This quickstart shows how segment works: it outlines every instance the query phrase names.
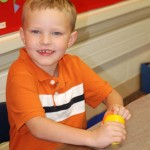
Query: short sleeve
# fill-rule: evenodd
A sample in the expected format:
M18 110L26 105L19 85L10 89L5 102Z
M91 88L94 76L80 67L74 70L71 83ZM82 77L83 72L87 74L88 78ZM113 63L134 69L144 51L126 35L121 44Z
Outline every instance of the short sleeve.
M38 91L37 90L38 82L36 82L33 76L29 74L16 74L14 75L12 77L12 75L8 77L6 95L7 101L7 105L10 117L13 122L17 128L18 131L27 132L27 130L24 125L26 121L27 121L34 117L40 116L44 116L45 114L39 99ZM23 129L21 130L19 129L23 127Z
M82 71L82 75L84 87L84 90L85 100L87 104L95 108L97 106L103 101L104 101L112 90L112 88L107 81L104 80L98 75L88 66L84 63L85 62L80 61L80 66Z

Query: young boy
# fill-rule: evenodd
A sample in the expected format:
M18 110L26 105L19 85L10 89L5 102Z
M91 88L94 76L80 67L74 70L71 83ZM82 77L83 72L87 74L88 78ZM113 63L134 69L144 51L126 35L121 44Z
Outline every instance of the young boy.
M22 20L22 27L20 31L21 38L26 48L21 49L19 58L13 63L9 71L7 83L7 103L10 126L10 150L51 150L55 149L63 143L93 147L103 148L114 142L122 142L126 136L125 126L119 123L113 122L106 123L97 129L91 131L86 130L85 103L89 104L90 106L95 107L101 103L104 102L109 110L114 111L114 113L119 114L128 120L131 116L128 110L123 106L123 102L120 96L107 82L103 80L97 75L85 64L76 56L65 54L67 48L72 46L76 40L78 32L74 31L76 19L76 11L70 0L27 0L24 5Z

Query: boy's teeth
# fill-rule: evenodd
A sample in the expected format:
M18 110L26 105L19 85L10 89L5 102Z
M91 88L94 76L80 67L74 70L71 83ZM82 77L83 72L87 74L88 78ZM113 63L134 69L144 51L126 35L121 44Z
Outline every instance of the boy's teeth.
M40 52L48 52L50 50L40 50Z

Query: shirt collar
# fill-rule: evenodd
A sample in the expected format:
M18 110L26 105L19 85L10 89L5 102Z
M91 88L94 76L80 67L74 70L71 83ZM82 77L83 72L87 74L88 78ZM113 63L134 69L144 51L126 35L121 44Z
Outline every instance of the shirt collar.
M24 63L28 65L28 67L29 67L33 70L34 70L35 73L39 81L50 80L53 78L53 77L37 66L31 59L27 53L25 49L26 48L22 48L21 50L20 48L20 57L24 62Z
M65 76L63 74L63 65L61 60L60 60L58 65L60 66L58 66L59 70L59 77L54 77L50 75L36 65L31 59L27 53L25 48L21 48L23 49L20 49L20 57L24 62L26 64L33 70L34 70L35 73L39 81L44 81L49 80L47 81L55 80L55 82L59 82L59 85L63 87L67 81L65 78Z

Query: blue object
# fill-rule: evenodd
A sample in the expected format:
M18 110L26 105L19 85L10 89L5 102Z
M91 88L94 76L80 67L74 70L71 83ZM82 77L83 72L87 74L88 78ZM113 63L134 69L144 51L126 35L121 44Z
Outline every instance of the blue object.
M150 61L149 63L145 63L141 64L141 90L145 93L150 93Z
M103 111L103 112L97 115L90 119L87 123L87 129L100 122L100 120L101 122L103 118L106 111Z
M6 102L1 102L0 105L0 143L4 142L9 141L10 136L9 138L9 132L10 126L9 125L7 111Z
M19 5L15 3L14 6L14 11L15 13L19 10L20 6Z

